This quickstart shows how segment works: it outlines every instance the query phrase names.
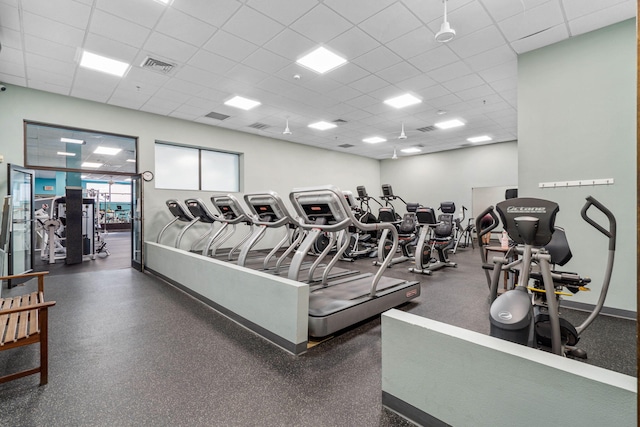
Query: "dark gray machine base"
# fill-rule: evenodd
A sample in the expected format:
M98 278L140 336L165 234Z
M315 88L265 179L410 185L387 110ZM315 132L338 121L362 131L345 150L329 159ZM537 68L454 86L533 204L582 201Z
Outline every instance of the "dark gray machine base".
M450 427L450 425L413 406L389 393L382 391L382 405L403 417L421 426L446 427Z
M326 296L319 290L310 294L309 317L309 337L324 337L393 308L410 301L420 295L420 282L404 282L397 284L395 279L391 279L386 286L381 282L383 289L378 290L374 298L370 297L367 292L360 292L358 297L350 299L336 299L336 292L329 292ZM345 288L345 291L357 292L358 285L354 287L354 283L346 283L350 289ZM370 279L364 279L366 284L370 284Z

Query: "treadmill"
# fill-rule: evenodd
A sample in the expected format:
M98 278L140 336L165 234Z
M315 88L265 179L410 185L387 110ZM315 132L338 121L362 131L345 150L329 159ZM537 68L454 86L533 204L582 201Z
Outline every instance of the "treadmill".
M221 245L225 242L235 233L237 224L242 223L249 225L249 232L230 250L226 256L229 261L233 260L233 255L247 240L251 235L253 231L253 225L250 216L245 212L237 198L231 194L225 195L215 195L210 198L212 202L220 214L219 221L223 223L222 227L210 238L206 245L205 252L207 255L211 252L209 256L215 257L217 252Z
M251 213L252 222L256 227L254 231L242 249L238 261L238 265L245 266L249 252L265 235L267 228L278 228L287 226L295 223L288 211L282 200L277 193L270 191L271 192L244 194L244 199ZM263 269L267 271L269 262L273 257L290 239L289 228L278 243L267 255L263 261ZM276 271L278 270L284 258L281 256L276 265Z
M200 223L209 224L210 226L209 230L192 243L190 250L192 252L197 252L197 246L208 237L212 234L216 223L221 222L219 217L211 212L205 204L203 200L199 198L190 198L185 200L185 205L194 218L197 218Z
M188 229L198 222L199 219L195 217L176 199L168 199L166 204L174 218L167 224L163 228L157 236L156 243L160 243L163 235L168 228L175 223L178 222L186 223L178 234L174 243L174 248L179 248L182 238Z
M375 275L357 276L310 289L309 302L309 335L313 337L323 337L381 313L391 308L404 304L420 295L420 282L392 278L383 276L398 246L398 235L394 225L387 223L369 224L361 223L353 214L340 190L332 186L293 189L290 195L290 200L299 216L298 221L300 227L307 231L306 237L296 251L289 272L289 279L297 278L302 263L313 243L320 233L345 230L351 225L365 231L388 229L394 244L383 261ZM336 257L341 255L339 251Z

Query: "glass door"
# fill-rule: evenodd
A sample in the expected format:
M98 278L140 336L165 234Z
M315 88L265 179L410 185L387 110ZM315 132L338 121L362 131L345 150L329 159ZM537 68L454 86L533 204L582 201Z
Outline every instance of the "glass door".
M34 171L10 164L8 164L8 191L11 201L11 219L8 260L8 275L14 275L32 271L34 263L34 243L33 224L34 202ZM13 283L9 282L9 288Z
M134 175L131 180L131 213L132 231L131 235L132 243L132 253L131 266L139 271L143 271L144 267L143 250L144 241L143 236L143 208L142 203L143 197L142 182L141 175Z

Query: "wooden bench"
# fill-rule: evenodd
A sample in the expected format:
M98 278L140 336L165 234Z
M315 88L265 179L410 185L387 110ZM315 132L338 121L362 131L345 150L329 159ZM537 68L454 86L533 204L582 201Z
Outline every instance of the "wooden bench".
M0 351L8 350L27 345L40 343L40 363L38 367L0 377L0 383L6 382L33 374L40 373L40 386L48 383L48 307L55 305L55 301L45 302L44 297L44 276L49 272L38 272L18 275L0 277L0 280L38 278L38 291L29 294L5 298L0 298Z

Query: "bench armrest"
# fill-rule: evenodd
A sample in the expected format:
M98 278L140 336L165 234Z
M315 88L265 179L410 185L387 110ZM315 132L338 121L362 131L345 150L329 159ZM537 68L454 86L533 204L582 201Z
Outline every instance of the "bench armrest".
M31 310L47 308L56 304L56 301L48 301L35 304L17 307L9 309L0 310L0 316L14 313L24 311L31 311Z
M0 281L14 279L28 278L32 278L37 277L38 279L38 292L43 294L44 290L44 276L50 273L47 270L42 272L34 272L15 275L5 276L0 276Z

